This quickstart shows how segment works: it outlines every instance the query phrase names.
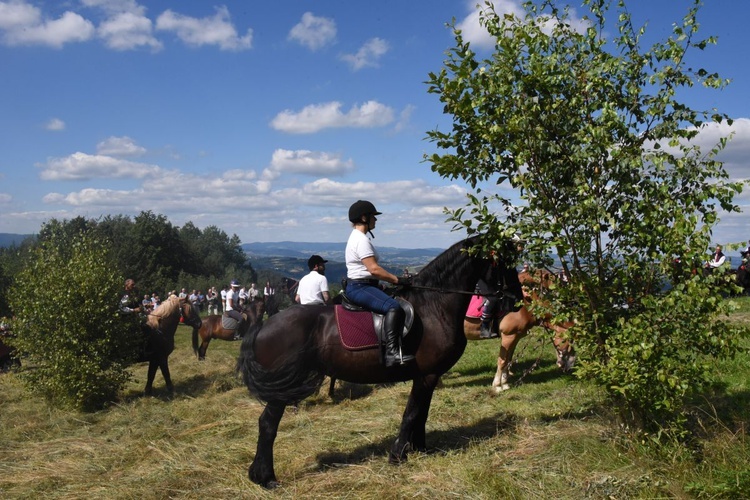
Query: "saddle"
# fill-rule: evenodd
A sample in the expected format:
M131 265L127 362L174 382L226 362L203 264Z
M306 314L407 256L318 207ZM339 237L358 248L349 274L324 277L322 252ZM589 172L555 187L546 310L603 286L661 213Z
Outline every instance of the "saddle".
M345 294L342 294L342 304L334 306L336 322L341 342L344 348L355 351L375 348L379 346L384 337L383 328L384 315L372 311L349 301ZM406 337L413 324L415 315L413 305L402 297L396 297L405 313L404 331L402 333L402 338Z
M230 316L225 312L223 312L221 320L221 326L226 330L236 330L239 324L239 321ZM244 320L247 320L247 315L243 311L242 315Z

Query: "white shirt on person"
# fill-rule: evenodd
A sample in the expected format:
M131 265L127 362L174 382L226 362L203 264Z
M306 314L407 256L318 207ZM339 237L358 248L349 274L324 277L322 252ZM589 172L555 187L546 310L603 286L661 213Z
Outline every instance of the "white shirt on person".
M300 279L297 290L297 296L299 294L300 304L325 304L323 292L328 292L328 283L327 278L314 270Z
M725 255L722 253L720 254L714 254L713 259L709 262L709 266L713 268L717 268L722 266L724 263L726 259Z
M225 306L225 310L228 311L235 310L239 310L238 303L239 305L239 294L234 292L231 288L226 294Z
M345 258L347 269L347 277L350 279L374 279L361 260L370 257L374 257L377 263L379 257L369 238L363 233L357 229L353 229L346 246L345 254Z

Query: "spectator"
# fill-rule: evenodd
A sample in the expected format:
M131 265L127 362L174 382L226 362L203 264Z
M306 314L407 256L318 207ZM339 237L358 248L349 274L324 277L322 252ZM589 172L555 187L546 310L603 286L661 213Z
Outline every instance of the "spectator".
M257 300L259 295L259 291L256 287L256 283L252 283L250 287L247 292L247 297L249 301L253 301Z
M191 304L195 307L199 307L199 296L197 291L196 290L192 290L191 294L190 294L188 299Z
M185 288L182 288L178 296L180 300L186 300L188 296L188 295Z
M225 284L220 293L222 312L223 313L227 311L225 304L226 304L226 300L229 287Z
M150 296L146 293L142 301L142 305L144 314L150 314L153 310L153 303Z
M714 253L711 260L705 263L705 268L712 270L721 267L725 262L726 258L722 251L722 245L717 245Z
M218 302L219 298L215 287L210 287L206 295L206 299L208 304L208 313L211 314L218 315Z
M270 282L271 281L267 281L263 291L263 294L265 298L271 297L275 294L275 290L272 286Z
M309 274L305 275L299 282L295 299L296 302L304 305L309 304L318 304L323 305L329 302L329 294L327 278L325 276L325 263L328 262L318 255L312 255L308 260Z

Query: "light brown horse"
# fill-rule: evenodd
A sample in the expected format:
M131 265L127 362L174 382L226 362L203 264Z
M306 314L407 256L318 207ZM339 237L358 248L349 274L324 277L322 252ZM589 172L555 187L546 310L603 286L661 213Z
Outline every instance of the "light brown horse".
M147 326L150 331L146 338L146 343L144 357L149 363L146 387L144 392L147 396L152 394L152 387L157 369L161 370L167 389L171 395L174 391L174 387L172 382L168 365L168 357L174 349L174 336L181 318L186 325L196 327L200 322L200 317L195 307L189 302L172 295L151 313L147 317Z
M568 372L573 368L575 361L575 354L572 344L564 336L565 332L572 326L571 322L556 324L551 323L551 317L547 315L540 317L534 317L524 303L518 311L507 312L499 321L498 328L501 339L501 345L497 363L497 370L492 383L492 388L497 394L510 388L509 379L513 354L520 339L526 336L532 327L540 326L554 333L553 342L557 355L557 364L563 372ZM544 288L549 287L552 278L550 273L540 271L536 276L524 271L518 275L524 294L524 302L528 303L538 299ZM464 321L464 332L468 340L480 340L480 329L481 319L467 316Z
M193 349L199 360L204 360L209 343L213 339L217 339L231 341L235 339L235 334L239 332L239 337L244 337L244 334L255 324L262 323L265 310L265 305L263 300L250 301L250 302L243 307L242 312L245 319L240 332L235 329L227 329L222 326L222 315L211 315L205 318L199 326L193 328L192 337L192 343ZM199 346L199 338L201 342Z

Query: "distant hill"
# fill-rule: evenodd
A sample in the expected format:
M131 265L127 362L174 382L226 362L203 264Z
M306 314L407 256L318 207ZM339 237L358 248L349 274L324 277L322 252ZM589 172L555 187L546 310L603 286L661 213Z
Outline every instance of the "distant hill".
M308 273L307 260L312 254L317 254L329 261L326 266L326 275L330 283L338 283L346 274L344 255L346 242L335 243L297 242L283 241L267 243L248 243L240 246L249 257L250 262L256 270L272 270L286 277L298 279ZM420 268L432 260L444 250L439 248L407 249L388 247L377 247L380 258L380 263L383 267L397 275L401 274L406 267L411 271Z
M14 245L18 246L27 238L34 236L35 235L27 234L0 233L0 247L8 247Z

